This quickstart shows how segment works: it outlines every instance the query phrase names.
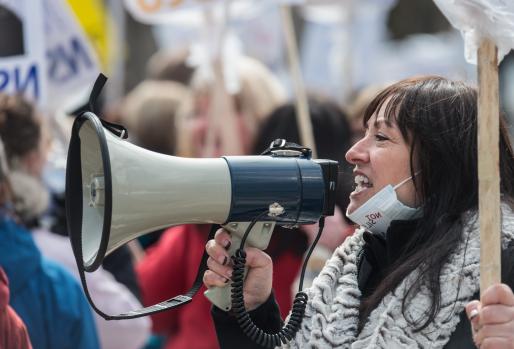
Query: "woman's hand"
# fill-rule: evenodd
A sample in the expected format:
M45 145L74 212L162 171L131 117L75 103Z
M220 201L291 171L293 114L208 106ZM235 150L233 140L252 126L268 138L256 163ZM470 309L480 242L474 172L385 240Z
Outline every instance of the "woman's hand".
M476 300L467 304L466 311L472 325L473 339L478 348L483 349L491 348L508 349L514 349L514 295L511 289L506 284L496 284L486 289L481 298L481 302Z
M255 309L270 297L272 285L272 260L266 253L256 248L249 247L245 249L247 255L246 260L246 265L248 268L248 272L244 282L244 294L245 306L248 311ZM204 273L203 282L207 288L216 286L221 287L226 286L232 276L232 265L230 257L227 251L231 244L230 234L225 229L219 229L216 233L214 239L207 242L206 246L206 250L209 256L207 263L209 269Z

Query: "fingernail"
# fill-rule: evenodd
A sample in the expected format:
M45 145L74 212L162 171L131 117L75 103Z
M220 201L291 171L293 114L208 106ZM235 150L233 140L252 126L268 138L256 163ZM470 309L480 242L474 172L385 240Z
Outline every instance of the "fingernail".
M225 249L229 250L227 249L229 249L231 245L231 241L230 240L226 240L223 242Z
M479 315L479 312L477 308L475 308L471 310L469 316L469 320L472 321L475 317Z
M221 262L222 265L226 265L228 261L228 257L226 256L224 256L222 261Z
M230 270L227 272L227 276L230 278L231 278L233 273L232 270Z

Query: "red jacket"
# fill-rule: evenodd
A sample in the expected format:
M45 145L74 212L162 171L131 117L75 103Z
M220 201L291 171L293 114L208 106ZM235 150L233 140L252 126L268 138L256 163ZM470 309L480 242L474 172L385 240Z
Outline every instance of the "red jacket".
M0 267L0 349L28 349L32 348L25 325L12 308L8 305L9 301L9 295L8 280L4 270Z
M187 292L193 283L204 249L210 226L206 225L185 225L168 229L163 235L157 244L149 249L147 255L136 267L144 304L147 306ZM189 304L176 309L152 315L154 332L168 335L166 349L175 349L188 348L203 349L218 348L217 340L210 312L211 304L203 294L205 288L204 285ZM281 308L283 318L287 315L291 307L292 299L291 285L298 273L302 262L301 258L293 253L285 252L274 260L274 266L273 285L276 298Z

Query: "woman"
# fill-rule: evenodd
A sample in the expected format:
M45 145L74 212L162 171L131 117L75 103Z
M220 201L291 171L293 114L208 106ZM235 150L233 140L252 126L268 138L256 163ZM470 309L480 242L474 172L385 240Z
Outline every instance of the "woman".
M401 81L383 90L370 104L365 114L366 135L347 152L346 158L354 167L356 188L350 195L347 216L362 227L337 249L307 293L309 297L305 317L290 347L413 348L470 348L476 345L484 349L492 343L510 349L514 341L514 296L511 290L514 285L514 214L512 209L514 194L514 162L506 132L502 129L500 148L502 207L502 279L506 284L493 286L484 292L481 304L470 301L479 298L479 236L477 212L478 200L477 141L477 92L464 84L437 77L423 77ZM248 274L245 283L245 304L256 324L271 332L275 332L281 327L271 290L272 260L259 250L247 249ZM206 248L211 258L203 280L207 287L222 286L232 267L216 263L226 252L223 247L231 240L226 232L218 231L216 238L208 242ZM244 341L249 342L230 315L214 308L213 312L221 347ZM396 216L378 207L387 201L397 210ZM471 327L465 311L465 306L473 322Z

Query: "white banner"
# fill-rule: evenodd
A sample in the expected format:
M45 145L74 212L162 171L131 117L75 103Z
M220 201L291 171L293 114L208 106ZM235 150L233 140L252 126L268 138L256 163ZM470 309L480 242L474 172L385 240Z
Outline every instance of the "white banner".
M45 20L45 45L48 73L48 99L47 108L54 110L60 107L66 109L73 109L87 101L87 95L100 71L98 59L94 50L73 12L65 0L43 0L44 9L43 16Z
M465 45L465 57L468 63L476 64L477 56L477 49L482 38L489 38L493 40L498 48L498 64L510 50L514 49L514 1L510 0L434 0L435 3L453 26L460 31L464 39Z
M9 93L21 93L29 99L34 101L41 107L49 111L53 111L59 107L76 107L87 100L87 95L99 72L98 60L86 36L65 0L0 0L0 90Z
M41 1L27 0L0 0L0 91L11 93L21 93L42 106L46 101L46 66L44 58L44 29Z
M231 9L236 8L236 12L245 13L251 13L253 5L262 5L262 2L272 2L277 4L302 4L306 0L217 0L125 0L125 6L134 18L141 22L148 24L163 24L170 20L170 18L180 10L191 9L200 9L204 7L219 5L226 3L230 3ZM233 16L237 17L237 13Z

